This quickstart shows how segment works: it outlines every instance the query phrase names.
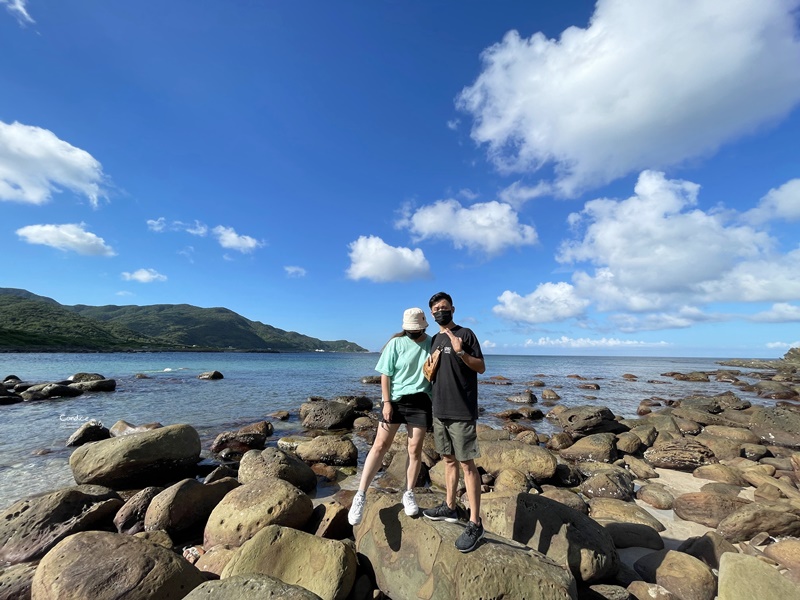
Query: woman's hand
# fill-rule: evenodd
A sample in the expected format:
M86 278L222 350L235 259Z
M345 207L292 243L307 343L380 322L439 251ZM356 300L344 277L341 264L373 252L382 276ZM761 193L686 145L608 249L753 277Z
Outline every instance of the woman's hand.
M392 402L388 401L382 403L382 415L385 423L390 423L392 415L393 408L392 407Z

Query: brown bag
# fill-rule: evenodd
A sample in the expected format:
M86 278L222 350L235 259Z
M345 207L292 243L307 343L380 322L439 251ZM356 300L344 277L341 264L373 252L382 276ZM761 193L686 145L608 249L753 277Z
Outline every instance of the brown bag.
M432 382L437 370L438 369L441 351L441 347L434 350L427 358L423 366L423 372L426 379Z

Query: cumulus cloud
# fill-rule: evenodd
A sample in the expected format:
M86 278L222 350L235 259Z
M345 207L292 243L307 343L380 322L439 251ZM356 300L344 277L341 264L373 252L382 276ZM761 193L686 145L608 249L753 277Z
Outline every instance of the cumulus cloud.
M519 209L529 200L553 193L553 187L549 182L541 181L533 186L526 186L521 181L517 181L512 184L501 191L498 196L500 200L509 204L516 209Z
M482 53L482 73L457 97L457 106L474 118L470 136L478 143L487 146L489 159L503 172L531 172L552 164L555 172L554 186L561 195L570 196L644 168L661 168L712 153L723 144L786 116L800 100L800 43L795 16L800 0L742 0L731 4L714 0L635 2L627 0L599 0L588 27L566 29L556 41L538 32L526 39L514 30Z
M28 12L26 6L28 0L0 0L0 5L5 5L7 10L16 17L19 23L23 25L32 24L35 22Z
M285 266L284 269L288 277L293 278L301 278L306 276L307 272L304 268L297 266Z
M86 230L84 222L79 224L66 224L56 225L52 224L30 225L16 230L16 234L24 241L28 243L49 246L62 251L73 251L81 255L94 256L115 256L113 249L100 237Z
M417 241L429 239L442 239L450 241L457 249L467 248L471 251L482 251L491 256L498 254L509 247L517 247L536 244L538 240L537 232L532 226L519 223L517 212L508 204L495 201L474 204L468 208L453 199L438 201L431 205L424 206L399 220L396 226L408 229Z
M168 231L179 231L202 237L208 233L208 227L203 223L195 219L193 223L187 223L177 220L168 223L164 216L157 219L150 219L146 221L149 230L160 233Z
M514 321L533 323L540 323L560 321L581 316L589 304L588 300L578 297L572 285L564 282L558 283L546 283L539 285L535 291L525 296L521 296L515 292L505 291L498 298L500 304L493 307L493 312L499 316Z
M121 274L123 279L127 281L136 281L141 283L162 282L167 280L167 277L153 269L149 268L142 268L132 272L124 272Z
M149 230L156 232L164 232L167 226L165 217L160 217L157 219L151 219L147 220L147 226Z
M768 348L783 349L788 350L796 347L800 348L800 340L793 342L789 343L783 342L771 342L766 344L767 349Z
M40 205L50 201L53 195L65 188L75 193L86 197L94 207L98 206L100 199L106 197L102 185L104 177L101 164L87 152L60 139L49 130L21 124L17 122L9 124L0 121L0 200Z
M421 249L411 249L403 247L394 247L387 244L378 236L362 236L349 245L349 256L351 263L346 273L348 278L355 280L365 279L375 282L396 282L409 281L417 279L427 279L431 277L430 266Z
M729 210L703 211L696 205L700 187L691 182L667 179L662 172L643 171L635 186L634 195L625 199L596 199L585 203L583 210L569 216L570 238L562 242L556 257L565 269L573 268L570 282L542 283L528 296L507 290L498 297L499 302L492 310L499 316L516 322L541 323L581 317L592 312L605 313L615 326L626 332L688 327L696 323L729 320L738 315L709 312L706 307L715 303L768 302L779 304L760 318L787 316L797 309L785 304L800 298L800 248L782 254L777 251L778 244L767 232L742 222L741 215Z
M623 340L615 338L601 338L597 339L585 338L571 338L566 336L562 336L558 338L542 337L535 339L528 339L524 344L525 348L542 347L573 348L605 348L636 347L664 347L669 345L666 341L653 342L649 342L630 340Z
M752 316L751 320L758 322L777 323L800 322L800 306L787 303L777 303L772 306L770 310L758 313Z
M258 248L264 246L263 242L257 240L247 235L239 235L232 227L216 226L211 230L223 248L234 250L244 253L250 253Z
M742 217L746 220L758 224L773 220L780 219L788 221L800 221L800 177L789 181L777 188L773 188L762 198L757 206Z

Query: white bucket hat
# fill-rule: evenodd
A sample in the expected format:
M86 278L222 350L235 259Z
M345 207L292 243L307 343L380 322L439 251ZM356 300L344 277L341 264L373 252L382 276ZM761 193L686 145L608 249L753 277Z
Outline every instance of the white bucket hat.
M423 310L419 308L409 308L404 311L403 318L403 322L402 326L403 330L412 331L425 330L428 326L428 324Z

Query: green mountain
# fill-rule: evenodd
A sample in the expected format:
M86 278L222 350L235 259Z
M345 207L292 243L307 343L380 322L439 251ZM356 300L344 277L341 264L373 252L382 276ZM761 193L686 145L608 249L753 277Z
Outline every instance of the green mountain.
M0 351L115 351L138 350L220 350L290 352L318 351L365 352L364 348L346 340L324 341L294 332L288 332L259 322L251 321L226 308L204 308L188 305L110 306L62 305L54 300L17 289L0 288Z

